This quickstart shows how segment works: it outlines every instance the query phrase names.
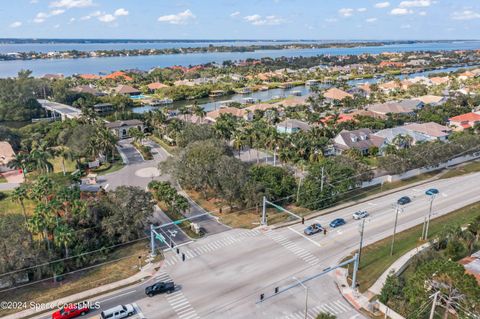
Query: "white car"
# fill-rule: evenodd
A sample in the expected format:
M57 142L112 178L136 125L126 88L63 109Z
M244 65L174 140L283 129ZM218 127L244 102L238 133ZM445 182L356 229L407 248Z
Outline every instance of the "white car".
M358 211L354 213L353 214L353 218L356 220L358 220L368 217L369 215L367 211Z
M131 304L128 304L124 305L120 305L109 309L102 312L100 316L103 319L121 319L126 318L132 316L135 312L134 308Z

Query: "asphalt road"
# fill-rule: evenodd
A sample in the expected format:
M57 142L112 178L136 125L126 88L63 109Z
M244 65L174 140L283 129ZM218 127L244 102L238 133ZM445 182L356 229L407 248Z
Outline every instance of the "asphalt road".
M172 251L166 252L166 261L155 277L159 280L174 280L179 290L173 295L161 295L149 298L143 294L144 285L118 291L103 299L102 308L124 303L135 303L145 318L178 318L182 319L201 318L302 318L305 305L305 289L300 286L258 304L260 294L272 295L275 287L285 287L300 279L316 274L333 265L359 247L359 221L353 221L352 213L365 208L370 214L365 226L365 245L392 235L395 214L394 205L398 198L407 195L414 200L405 206L399 217L397 230L400 231L422 223L429 207L429 201L424 192L428 188L436 187L441 191L433 206L434 218L480 200L480 173L445 180L438 180L419 187L410 188L317 218L318 222L326 226L332 219L340 217L347 219L347 224L335 229L328 229L326 236L322 233L307 237L303 233L304 225L299 224L275 230L244 230L232 229L182 246L180 251L186 254L187 260L183 261ZM344 319L364 318L342 299L330 276L327 275L308 282L308 318L313 318L319 311L328 311Z

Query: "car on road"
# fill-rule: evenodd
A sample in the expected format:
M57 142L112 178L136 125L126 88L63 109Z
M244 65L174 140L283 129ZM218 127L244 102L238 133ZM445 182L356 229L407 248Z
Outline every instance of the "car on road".
M175 286L174 282L158 282L154 284L145 288L145 294L150 297L154 297L153 296L158 294L165 293L169 294L175 290Z
M364 211L358 211L354 213L353 214L353 218L356 220L358 220L368 217L369 215L367 211L363 210Z
M90 311L90 309L87 303L84 304L80 303L81 304L76 304L66 305L62 308L52 314L52 319L68 319L75 318L80 316L84 316L86 314Z
M126 318L132 316L135 312L134 308L131 304L127 304L125 305L119 305L117 306L104 311L102 311L100 315L101 319L121 319Z
M335 228L343 225L347 223L346 222L345 220L341 218L337 218L330 222L330 227Z
M439 190L434 188L430 188L432 189L428 189L425 193L425 194L430 196L439 194Z
M397 204L401 205L405 205L411 202L411 200L408 196L405 196L401 197L399 200L398 198Z
M319 232L321 232L325 229L319 223L315 223L311 225L304 229L304 233L307 235L311 235L315 234Z

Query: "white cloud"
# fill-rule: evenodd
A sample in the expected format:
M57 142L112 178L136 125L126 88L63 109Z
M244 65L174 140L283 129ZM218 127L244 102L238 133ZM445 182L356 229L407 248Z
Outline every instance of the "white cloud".
M186 24L191 20L195 19L196 17L192 12L192 11L188 9L183 12L177 13L179 14L175 14L160 16L158 19L159 22L164 22L177 25L184 24Z
M377 3L373 6L376 8L386 8L390 6L390 3L388 2L381 2Z
M98 20L102 22L108 23L112 22L116 20L116 17L114 15L110 14L103 14L99 16L98 15Z
M72 17L73 18L70 18L69 22L70 24L76 21L76 18Z
M61 0L57 1L50 2L50 6L53 7L64 8L68 9L73 8L81 8L93 6L94 4L92 0Z
M480 13L470 10L463 10L465 11L458 12L454 12L452 16L452 19L457 20L467 20L480 19Z
M66 11L62 9L55 9L57 10L52 10L50 13L51 16L54 16L62 14Z
M36 23L43 23L49 16L49 15L43 12L38 12L33 21Z
M16 21L12 23L8 26L11 28L17 28L22 26L22 22L18 21Z
M236 17L240 15L241 13L238 11L232 13L231 12L230 17Z
M403 8L412 7L429 7L432 3L432 1L430 0L412 0L408 1L402 1L399 5L399 7Z
M115 16L127 16L129 15L129 11L127 11L127 10L123 8L121 8L117 9L114 13Z
M353 15L354 9L350 8L342 8L337 12L341 15L345 17L349 17Z
M373 23L377 21L379 19L375 18L369 18L365 20L367 23Z
M405 15L414 13L413 11L405 8L396 8L392 10L391 10L390 14L393 15Z
M277 25L281 24L285 22L285 19L282 18L274 15L263 17L261 15L255 14L254 15L246 16L245 15L244 20L256 26L269 25Z
M419 15L422 16L426 16L427 14L427 12L426 11L423 11L419 12Z
M367 10L367 8L358 8L357 11L360 12L366 12Z

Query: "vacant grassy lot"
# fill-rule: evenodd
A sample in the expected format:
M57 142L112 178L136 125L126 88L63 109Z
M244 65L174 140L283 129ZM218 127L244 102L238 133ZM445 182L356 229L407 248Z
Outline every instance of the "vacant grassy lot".
M147 239L134 244L118 249L114 252L106 259L107 263L92 269L67 275L62 281L55 283L51 280L47 280L40 283L19 288L0 293L0 300L17 301L34 301L38 303L44 303L68 296L87 290L127 278L138 272L139 256L141 256L141 264L145 266L145 260L150 253ZM15 312L10 310L12 312L0 311L0 316Z
M361 291L366 291L379 278L382 273L386 271L391 264L407 252L424 243L420 238L422 230L422 225L418 225L396 235L395 247L393 256L390 255L391 236L366 247L362 251L360 270L358 274L358 279ZM465 225L472 221L475 217L480 216L480 202L463 208L446 215L433 219L430 224L429 237L432 238L443 230L446 224L450 227Z
M8 214L23 214L22 211L20 204L16 202L12 201L11 195L12 191L0 192L0 216ZM33 211L35 207L34 202L30 200L25 200L24 202L27 214L31 214Z
M57 173L62 173L63 171L62 161L62 157L54 157L54 158L50 160L54 168L54 172ZM69 159L63 159L65 166L65 171L68 173L70 173L76 170L76 165L75 161L67 160Z

